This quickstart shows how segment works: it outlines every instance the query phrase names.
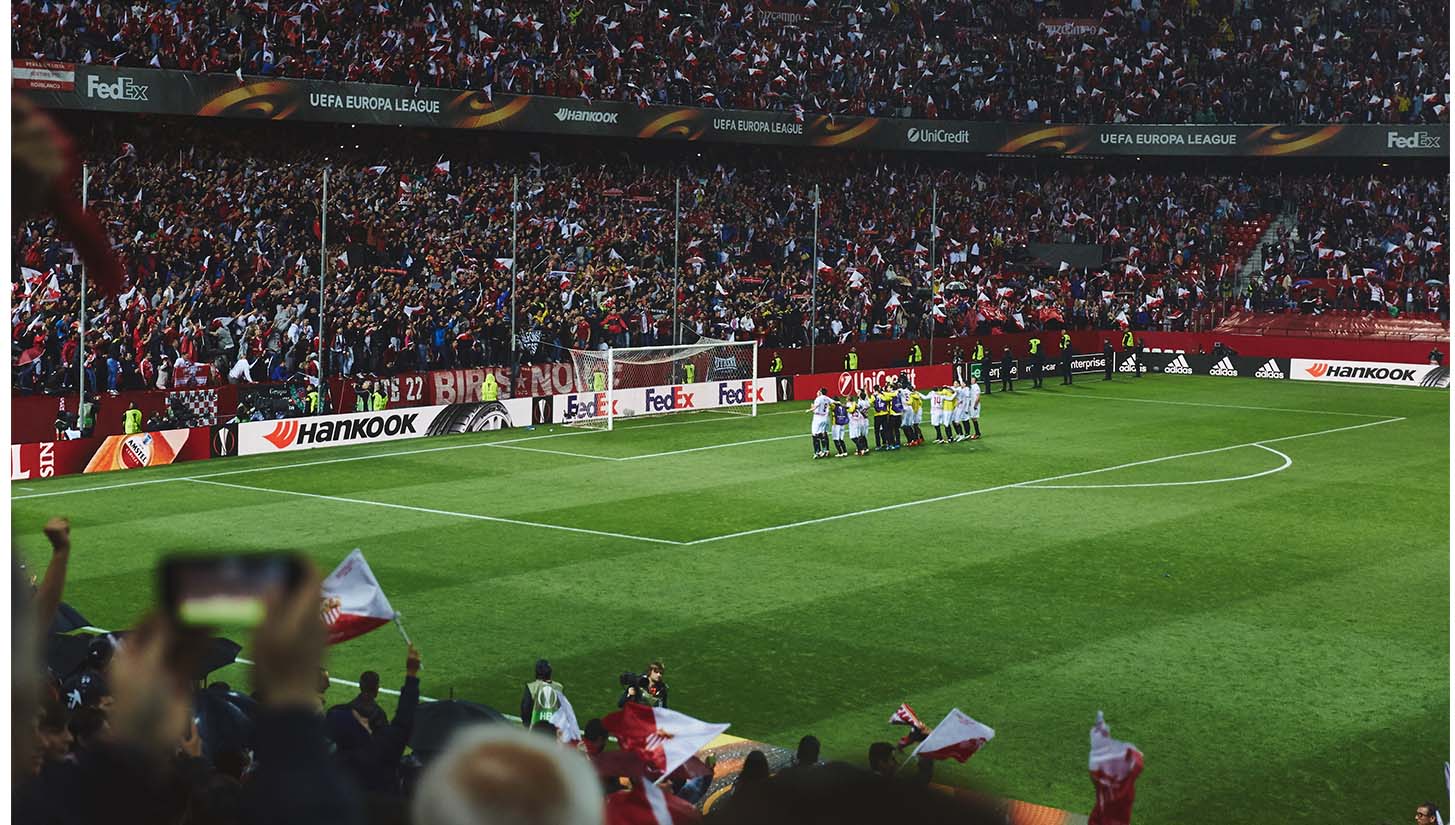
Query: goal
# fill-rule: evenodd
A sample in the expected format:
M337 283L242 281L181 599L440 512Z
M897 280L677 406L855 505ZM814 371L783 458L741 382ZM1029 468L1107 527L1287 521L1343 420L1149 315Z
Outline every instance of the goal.
M755 416L760 395L757 366L758 342L732 342L703 339L691 345L571 350L578 386L584 384L593 397L562 412L565 423L575 426L612 430L618 418L709 410L730 414Z

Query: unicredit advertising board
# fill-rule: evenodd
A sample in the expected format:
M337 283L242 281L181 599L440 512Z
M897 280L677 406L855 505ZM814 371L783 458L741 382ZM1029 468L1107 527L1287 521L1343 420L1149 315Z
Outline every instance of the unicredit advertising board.
M793 379L793 399L806 400L813 398L821 387L836 397L871 390L904 373L913 387L920 388L948 385L954 380L953 369L949 363L929 366L905 367L797 375Z
M1398 386L1447 388L1449 384L1449 371L1447 367L1428 364L1409 364L1355 361L1326 361L1296 358L1292 360L1291 376L1292 380L1325 382L1400 385Z

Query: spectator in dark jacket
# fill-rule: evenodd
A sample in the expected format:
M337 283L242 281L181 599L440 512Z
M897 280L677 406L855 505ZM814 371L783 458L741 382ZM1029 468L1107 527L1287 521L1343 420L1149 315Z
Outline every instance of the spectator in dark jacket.
M400 793L399 764L413 729L414 716L419 700L419 681L417 675L421 662L417 651L411 644L406 661L406 673L394 719L377 728L372 726L369 718L352 704L333 707L327 712L325 728L336 747L335 759L365 792L393 794Z

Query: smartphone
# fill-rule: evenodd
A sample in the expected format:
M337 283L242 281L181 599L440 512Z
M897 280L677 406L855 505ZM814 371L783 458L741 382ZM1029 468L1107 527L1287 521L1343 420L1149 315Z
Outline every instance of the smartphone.
M268 600L273 597L285 597L299 586L304 568L301 558L293 553L260 553L254 554L182 555L165 558L160 567L160 587L163 605L176 625L193 627L234 626L255 627L263 620Z

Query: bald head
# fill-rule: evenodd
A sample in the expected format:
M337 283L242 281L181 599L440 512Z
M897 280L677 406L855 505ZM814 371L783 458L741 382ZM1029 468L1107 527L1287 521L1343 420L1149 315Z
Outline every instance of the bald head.
M492 825L516 822L520 825L601 825L604 808L598 779L585 757L542 736L534 735L514 726L486 724L458 732L447 749L426 769L414 798L412 821L418 825Z

